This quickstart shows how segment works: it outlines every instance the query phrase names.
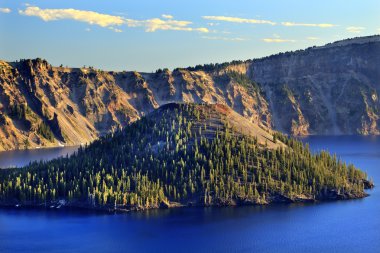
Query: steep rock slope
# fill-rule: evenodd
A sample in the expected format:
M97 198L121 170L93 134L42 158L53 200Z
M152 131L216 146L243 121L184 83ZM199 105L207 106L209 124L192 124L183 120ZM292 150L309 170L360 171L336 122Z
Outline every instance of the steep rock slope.
M172 102L219 103L226 104L250 120L266 126L270 126L270 115L266 101L260 91L240 84L233 76L223 72L211 75L203 71L176 70L172 72L167 70L154 73L122 72L108 72L86 68L76 68L53 67L44 60L23 60L14 63L0 62L0 140L0 150L20 148L31 148L41 146L55 146L59 144L71 145L89 142L107 133L115 130L119 127L123 127L145 115L161 105ZM41 127L45 131L38 131Z
M225 104L250 121L264 127L268 127L295 135L322 134L380 134L380 103L378 97L380 90L380 36L371 36L332 43L322 47L316 47L243 62L237 61L229 63L204 65L185 69L159 70L155 73L123 72L109 72L88 68L77 68L55 67L40 59L11 62L0 61L0 150L80 144L90 142L103 135L133 122L162 105L173 102L216 103Z
M266 91L267 99L270 105L274 128L280 130L294 134L304 135L309 134L379 134L380 103L378 97L380 90L380 35L337 42L321 47L316 47L305 50L289 53L285 53L252 61L250 65L250 77L261 85L262 89Z

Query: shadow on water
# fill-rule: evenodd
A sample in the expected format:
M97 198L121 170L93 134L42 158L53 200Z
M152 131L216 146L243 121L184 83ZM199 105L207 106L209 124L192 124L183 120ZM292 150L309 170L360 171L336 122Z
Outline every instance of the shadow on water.
M50 160L55 158L73 154L74 152L78 150L79 146L70 146L68 147L45 148L43 149L24 150L4 151L0 151L0 168L4 168L21 167L26 165L30 162L35 161L39 161L44 160L42 161Z

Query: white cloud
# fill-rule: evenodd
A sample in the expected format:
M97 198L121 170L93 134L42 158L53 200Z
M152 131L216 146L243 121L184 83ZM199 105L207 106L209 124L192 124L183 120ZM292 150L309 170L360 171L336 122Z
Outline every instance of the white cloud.
M164 20L157 18L153 18L155 19L141 20L125 19L127 26L132 27L145 27L146 32L154 32L158 30L165 30L186 31L196 31L204 33L208 33L209 32L208 28L201 27L197 28L195 28L188 26L192 24L193 23L189 21L169 20Z
M236 17L226 16L202 16L203 19L215 21L222 21L236 23L240 23L259 24L263 24L276 25L276 22L268 20L256 19L249 19ZM286 22L282 22L281 25L289 27L299 26L306 27L311 27L328 28L335 27L338 25L327 23L304 23Z
M115 25L119 26L123 24L124 20L122 17L103 14L91 11L87 11L72 9L41 9L38 7L32 6L28 6L24 11L22 10L19 11L20 14L28 16L35 16L40 18L45 21L49 21L66 19L70 19L83 22L94 25L98 25L102 27L107 27Z
M171 15L165 14L160 15L162 16L162 18L168 19L172 19L175 18Z
M261 40L267 43L285 43L296 42L296 40L290 39L285 39L281 38L281 36L277 34L273 34L273 37L271 38L265 38Z
M109 29L115 32L120 33L122 32L122 30L114 27L109 27Z
M31 6L27 6L26 10L20 10L19 13L26 16L35 16L40 18L45 21L51 21L67 19L83 22L93 25L97 25L102 27L106 27L116 32L121 32L122 30L115 27L119 27L123 25L130 27L144 27L146 32L154 32L158 30L190 31L194 31L203 33L207 33L209 32L208 28L202 27L191 27L192 22L186 21L174 20L173 16L165 14L161 16L165 18L165 19L156 18L144 20L127 19L121 16L104 14L90 11L71 9L40 9L39 7Z
M311 27L328 28L335 27L338 25L326 23L315 24L311 23L302 23L286 22L282 22L281 24L284 26L292 27L295 26Z
M195 30L199 32L206 33L207 33L210 31L206 28L200 27L202 28L196 28Z
M313 41L318 40L321 38L315 37L307 37L307 40Z
M3 13L10 13L11 11L11 9L9 8L0 8L0 12Z
M275 25L276 23L272 21L267 20L251 19L241 18L237 17L223 16L203 16L202 18L207 20L220 21L231 22L236 23L240 23L259 24L266 24Z
M295 40L286 39L276 38L264 38L263 41L267 43L293 43L297 41Z
M206 36L202 36L203 39L214 40L229 41L247 41L248 39L237 37L233 38L225 37L218 37Z
M347 31L351 33L360 33L367 28L364 27L352 26L348 27L347 26L346 31Z

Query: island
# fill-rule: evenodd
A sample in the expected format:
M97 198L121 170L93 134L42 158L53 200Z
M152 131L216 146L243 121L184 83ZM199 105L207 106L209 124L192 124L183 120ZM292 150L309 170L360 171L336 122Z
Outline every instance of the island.
M124 211L191 206L265 205L272 203L313 202L362 198L367 196L365 189L373 187L373 183L367 180L367 175L352 165L347 165L336 157L326 152L312 153L307 145L295 139L248 120L225 105L215 104L169 103L157 109L133 123L101 138L86 147L82 147L72 156L59 158L45 162L34 162L23 168L0 170L0 206L55 208L70 207L87 208L97 210Z

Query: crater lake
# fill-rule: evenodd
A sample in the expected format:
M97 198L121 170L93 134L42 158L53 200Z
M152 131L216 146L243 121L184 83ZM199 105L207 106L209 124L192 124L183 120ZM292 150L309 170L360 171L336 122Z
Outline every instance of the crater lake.
M166 210L154 210L121 214L100 213L74 210L44 210L0 209L0 252L47 252L51 253L62 252L268 252L379 252L380 244L380 192L377 186L380 181L380 137L346 136L313 136L300 139L308 143L313 151L327 150L334 153L344 161L355 165L367 173L374 180L375 188L367 192L371 195L365 199L309 204L282 204L263 206L212 208L182 208ZM49 159L72 153L72 149L43 149L30 151L14 151L0 154L1 167L26 165L31 160Z

